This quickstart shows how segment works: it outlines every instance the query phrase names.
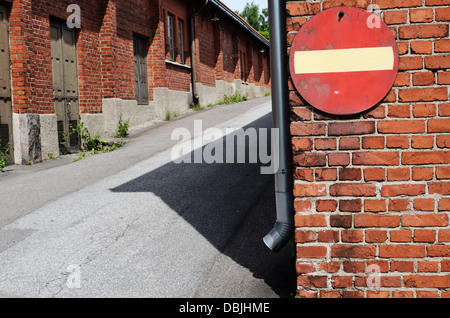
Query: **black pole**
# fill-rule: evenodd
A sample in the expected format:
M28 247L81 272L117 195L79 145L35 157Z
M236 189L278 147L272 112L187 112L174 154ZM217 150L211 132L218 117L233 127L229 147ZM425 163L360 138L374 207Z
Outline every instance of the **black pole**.
M276 252L280 250L291 238L294 232L293 185L292 154L290 130L290 114L288 84L288 66L286 32L286 11L285 0L268 0L268 7L269 11L271 78L272 102L273 126L279 130L279 139L271 141L278 147L279 158L278 159L279 167L275 174L275 185L276 211L277 219L274 227L263 239L266 245L272 250Z

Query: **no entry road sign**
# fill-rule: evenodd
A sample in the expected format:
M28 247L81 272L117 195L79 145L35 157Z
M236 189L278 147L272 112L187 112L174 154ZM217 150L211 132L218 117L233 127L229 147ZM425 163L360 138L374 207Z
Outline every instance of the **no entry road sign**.
M357 114L370 108L378 103L385 97L392 87L398 72L399 55L395 39L391 31L379 17L368 11L358 8L341 6L323 11L312 18L302 26L295 38L291 47L290 58L290 72L294 85L303 98L314 107L320 110L331 114L342 115Z

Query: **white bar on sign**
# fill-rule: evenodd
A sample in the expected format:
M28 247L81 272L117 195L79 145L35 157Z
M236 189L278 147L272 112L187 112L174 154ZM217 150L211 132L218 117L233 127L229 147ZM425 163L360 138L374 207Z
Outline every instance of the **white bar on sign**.
M384 70L392 70L394 66L394 54L393 47L387 47L362 48L344 49L321 50L303 51L296 51L294 58L294 66L296 74L331 73L344 72L379 71Z

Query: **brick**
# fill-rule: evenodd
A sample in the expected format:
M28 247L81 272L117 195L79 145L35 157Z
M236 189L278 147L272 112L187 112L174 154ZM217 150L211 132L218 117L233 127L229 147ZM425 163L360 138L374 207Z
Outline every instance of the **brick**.
M428 122L428 133L443 133L450 132L450 118L446 119L430 119Z
M366 243L382 243L386 241L387 239L387 231L381 230L366 230L365 233L365 239Z
M448 8L436 8L435 13L435 20L438 21L450 21L450 8L446 7Z
M362 207L362 203L361 199L354 199L352 200L340 200L339 203L339 210L342 212L361 212Z
M413 116L417 118L418 117L432 117L436 116L436 105L434 104L414 104L412 109L413 113Z
M358 122L346 122L330 123L328 129L328 134L331 136L342 136L353 135L370 134L375 132L375 122L371 121L362 121Z
M410 12L410 22L432 22L434 17L433 9L429 8L425 8L427 9L411 9Z
M414 210L419 211L434 211L435 204L435 200L431 198L415 198L413 202L414 202Z
M439 262L433 261L419 261L418 260L417 265L418 272L432 272L436 273L438 270Z
M341 295L339 290L320 290L320 298L341 298Z
M362 176L362 172L360 168L342 168L340 169L339 170L339 180L344 181L357 181L361 180Z
M319 266L319 269L328 273L334 273L338 272L341 266L341 263L337 261L331 261L327 262L321 262Z
M368 290L367 293L367 298L389 298L389 291L376 291Z
M417 25L401 26L398 31L398 35L400 39L415 39L436 38L441 38L448 37L449 31L448 25L444 24L431 24L429 25Z
M331 279L331 283L333 288L345 288L352 287L353 285L353 277L349 276L333 276Z
M313 149L313 142L312 138L293 138L292 141L292 147L293 151L297 152L300 151L308 151Z
M329 166L346 166L350 164L350 155L347 153L330 153L328 156L328 162Z
M333 138L325 138L321 139L315 139L315 146L316 150L336 150L337 148L337 140Z
M417 181L420 180L429 180L433 179L434 173L434 169L432 168L421 168L413 167L412 170L412 179Z
M297 261L296 264L296 272L299 274L306 273L310 273L315 272L315 264L312 262Z
M428 245L427 248L427 256L430 257L450 257L450 245Z
M314 181L313 170L314 169L295 169L294 172L294 178L298 180L307 181Z
M450 136L446 135L440 135L436 136L436 143L437 147L442 148L450 148Z
M412 240L412 231L410 230L396 230L390 232L390 241L393 242L411 242Z
M390 0L375 0L373 4L376 4L382 9L402 8L422 6L422 1L418 0L398 0L394 1Z
M323 215L318 215L320 214L314 215L315 214L307 215L298 215L298 214L294 216L295 220L295 225L298 227L323 227L327 225L326 221L326 217Z
M297 278L297 285L303 287L326 287L327 283L327 277L325 276L321 276L303 275L299 275Z
M441 263L441 271L444 272L450 272L450 260L442 260Z
M440 167L436 167L436 178L439 179L450 179L450 167L444 166L438 166Z
M365 149L383 149L385 146L385 138L383 137L362 137L362 147Z
M391 272L412 272L414 269L414 262L410 261L394 261L396 260L392 261L391 260L390 267Z
M317 200L316 203L316 211L319 212L331 212L336 211L337 207L337 201L335 200Z
M287 14L291 16L312 15L316 14L321 11L320 10L320 3L311 3L308 2L304 3L287 3L286 6Z
M442 229L438 231L438 241L441 242L450 242L450 230L446 229Z
M412 70L418 70L423 68L423 58L420 56L400 56L399 65L399 71Z
M450 211L450 199L448 198L443 198L439 200L438 205L438 211Z
M425 291L419 290L416 293L416 297L419 298L438 298L438 292L429 291Z
M337 227L346 228L350 228L352 225L352 216L350 215L331 215L330 218L330 223L331 227Z
M410 288L450 288L450 276L444 276L416 275L404 275L404 281L405 287Z
M337 180L337 170L335 169L324 168L322 169L315 169L315 180L318 181L333 181Z
M356 243L363 242L364 232L361 230L345 230L341 231L341 241L344 243Z
M388 168L387 171L387 180L390 181L400 181L409 180L410 178L410 169L408 168Z
M311 120L312 116L312 113L310 109L306 108L301 108L295 107L291 109L290 119L292 122L297 121L307 121Z
M353 153L353 159L352 161L354 165L399 165L399 152L362 152L360 153Z
M318 238L318 236L317 232L313 231L297 230L295 232L295 242L300 243L316 242Z
M315 197L326 196L327 194L326 185L324 184L295 184L294 187L294 196L299 197Z
M295 164L300 167L311 167L316 166L318 167L327 165L326 164L326 154L324 153L302 153L304 154L295 155L293 159L294 159Z
M433 42L425 40L426 41L411 41L410 47L411 45L411 53L414 54L432 54L433 52Z
M312 207L312 205L311 201L307 200L295 200L294 203L294 208L295 212L307 212L311 211Z
M343 264L343 268L344 272L351 273L363 273L365 270L365 262L357 261L344 261Z
M387 136L386 139L386 144L387 148L395 148L408 149L409 147L409 137L405 136Z
M450 117L450 104L440 104L439 107L439 116L444 117ZM450 75L450 72L449 73Z
M353 196L357 197L374 196L376 195L376 186L373 184L359 184L355 183L355 184L344 183L340 184L339 183L330 185L330 196Z
M427 242L431 243L435 241L436 239L436 233L434 230L416 229L414 232L414 239L413 237L414 242Z
M405 10L401 10L397 11L388 11L384 12L384 22L389 25L396 24L402 24L406 23L408 18L407 15L407 11Z
M342 298L364 298L364 293L363 291L345 290L344 289Z
M421 245L379 245L379 257L384 258L420 258L425 257L425 246Z
M416 196L420 195L425 194L426 190L426 185L424 184L393 184L395 185L387 184L389 185L384 185L381 190L381 195L384 197L392 197L404 195L411 196Z
M327 254L327 247L323 246L298 246L296 247L297 253L297 257L300 258L324 258Z
M400 55L408 54L409 52L409 43L406 41L402 42L398 41L397 43L397 47ZM407 73L402 73L405 74Z
M418 72L413 74L413 85L416 86L421 86L434 85L436 81L435 74L431 72Z
M388 210L391 211L405 211L410 209L410 203L409 199L390 199L388 202Z
M421 133L425 132L425 121L421 120L406 120L404 121L382 121L378 122L378 132L381 133L389 134L412 133Z
M331 248L331 257L346 258L374 258L376 255L376 246L366 245L363 246L359 245L332 245Z
M411 139L411 147L414 149L429 149L433 148L434 144L434 137L432 136L412 136Z
M450 151L424 151L422 152L406 152L402 154L402 165L412 165L433 164L446 164L450 163Z
M339 233L338 231L330 230L324 230L319 232L318 233L318 241L321 242L329 242L327 243L334 242L339 242Z
M388 117L397 118L409 118L411 115L411 109L410 105L389 105L388 108Z
M450 68L450 56L446 55L435 55L431 56L426 56L424 60L425 66L427 69L431 69L435 70L436 69L445 69Z
M395 88L396 87L409 86L411 77L409 73L398 73L394 83ZM374 118L383 118L385 117L383 113L383 116L380 115L379 117L371 117Z
M342 137L339 142L339 150L355 150L360 148L360 141L359 137Z
M435 6L450 5L450 0L426 0L425 3L428 6Z
M326 131L326 125L323 123L311 123L293 122L295 123L291 123L290 129L291 133L291 135L296 136L310 136L321 135L325 135Z
M433 194L450 195L450 182L430 182L428 185L428 190L429 194Z
M371 199L366 199L364 202L364 211L367 212L382 212L386 211L386 202L385 200Z
M370 5L370 1L368 0L324 0L323 3L323 8L324 10L330 8L340 6L342 5L347 6L357 7L365 9Z
M306 298L316 298L318 297L318 293L317 291L313 291L301 289L298 289L297 291L297 295L301 298L305 299Z
M355 227L398 227L400 224L400 216L396 215L388 215L368 214L358 214L353 218L355 218L354 223Z
M450 39L444 39L440 40L436 40L434 43L435 52L437 53L441 53L450 52Z
M384 181L385 179L385 170L380 168L366 168L368 169L364 169L364 179L366 182L369 181Z
M448 226L449 223L447 214L437 213L432 213L428 214L406 214L402 215L402 226L413 227L439 227Z
M414 296L413 292L411 291L401 290L403 291L392 291L392 298L413 298Z
M447 100L448 91L446 87L441 87L437 88L426 88L404 89L399 89L399 102L423 102L432 101Z

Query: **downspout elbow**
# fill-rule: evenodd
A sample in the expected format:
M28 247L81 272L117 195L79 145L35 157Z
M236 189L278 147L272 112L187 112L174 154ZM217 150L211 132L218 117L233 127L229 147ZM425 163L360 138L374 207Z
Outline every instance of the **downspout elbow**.
M295 229L294 221L293 192L292 153L290 130L289 104L288 87L287 83L288 77L287 71L286 36L286 16L285 1L277 0L269 0L270 47L270 57L272 80L272 111L274 128L278 130L278 138L271 141L275 145L272 149L279 150L271 154L277 156L278 166L278 170L275 174L275 188L276 210L277 219L273 228L263 239L264 243L273 251L278 252L293 236Z

